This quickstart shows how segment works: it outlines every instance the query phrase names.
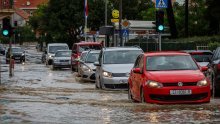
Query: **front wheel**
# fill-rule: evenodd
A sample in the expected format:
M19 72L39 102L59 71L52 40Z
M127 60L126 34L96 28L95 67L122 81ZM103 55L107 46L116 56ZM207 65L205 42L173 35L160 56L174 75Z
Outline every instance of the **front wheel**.
M132 102L136 102L136 100L134 100L131 92L130 86L128 86L128 99L132 101Z
M141 98L140 102L142 103L146 103L146 101L144 95L144 90L145 89L141 88L141 94L140 92L141 97L139 98Z

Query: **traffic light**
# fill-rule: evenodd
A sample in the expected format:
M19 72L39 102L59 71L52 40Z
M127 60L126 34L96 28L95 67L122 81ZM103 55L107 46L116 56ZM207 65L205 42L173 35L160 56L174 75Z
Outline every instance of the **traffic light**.
M4 18L2 21L3 26L2 27L2 35L6 37L10 37L11 33L11 31L12 27L11 29L10 19L8 18Z
M160 10L156 11L156 31L159 32L163 32L164 30L164 11Z

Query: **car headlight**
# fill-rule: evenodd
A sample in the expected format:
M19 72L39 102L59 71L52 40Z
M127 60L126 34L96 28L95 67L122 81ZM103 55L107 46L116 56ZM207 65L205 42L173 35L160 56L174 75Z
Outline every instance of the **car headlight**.
M81 66L83 71L87 71L91 72L93 70L91 69L87 66L85 65L83 65Z
M103 71L103 76L106 77L112 77L112 73L105 71Z
M197 86L207 86L208 84L207 80L205 79L202 80L197 82Z
M150 87L151 88L162 88L164 86L160 83L155 81L148 80L146 83L146 85Z
M26 54L22 53L22 57L23 56Z

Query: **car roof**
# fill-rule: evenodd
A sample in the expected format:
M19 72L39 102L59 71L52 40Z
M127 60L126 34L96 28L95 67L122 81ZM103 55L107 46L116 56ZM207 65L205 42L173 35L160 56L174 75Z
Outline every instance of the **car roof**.
M106 47L108 48L103 48L104 51L112 51L125 50L142 50L143 52L143 50L137 47Z
M57 50L57 52L73 52L70 50Z
M49 43L48 46L57 46L64 45L68 45L65 43Z
M90 53L100 53L100 50L89 50L91 51L87 51Z
M101 43L99 42L88 42L82 41L78 43L76 43L74 44L81 45L101 45Z
M197 53L198 52L199 53L204 52L208 52L212 53L212 51L210 50L183 50L184 52L191 53Z
M177 51L162 51L160 52L148 52L143 54L146 56L166 56L179 55L185 56L186 55L191 55L185 52Z

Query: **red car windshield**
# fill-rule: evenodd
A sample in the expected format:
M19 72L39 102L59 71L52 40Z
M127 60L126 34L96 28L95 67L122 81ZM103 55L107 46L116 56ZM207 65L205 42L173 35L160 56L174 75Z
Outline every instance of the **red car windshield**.
M161 71L178 70L198 70L198 67L191 57L192 56L175 55L173 56L157 56L147 57L146 66L147 64L146 69L149 71Z

